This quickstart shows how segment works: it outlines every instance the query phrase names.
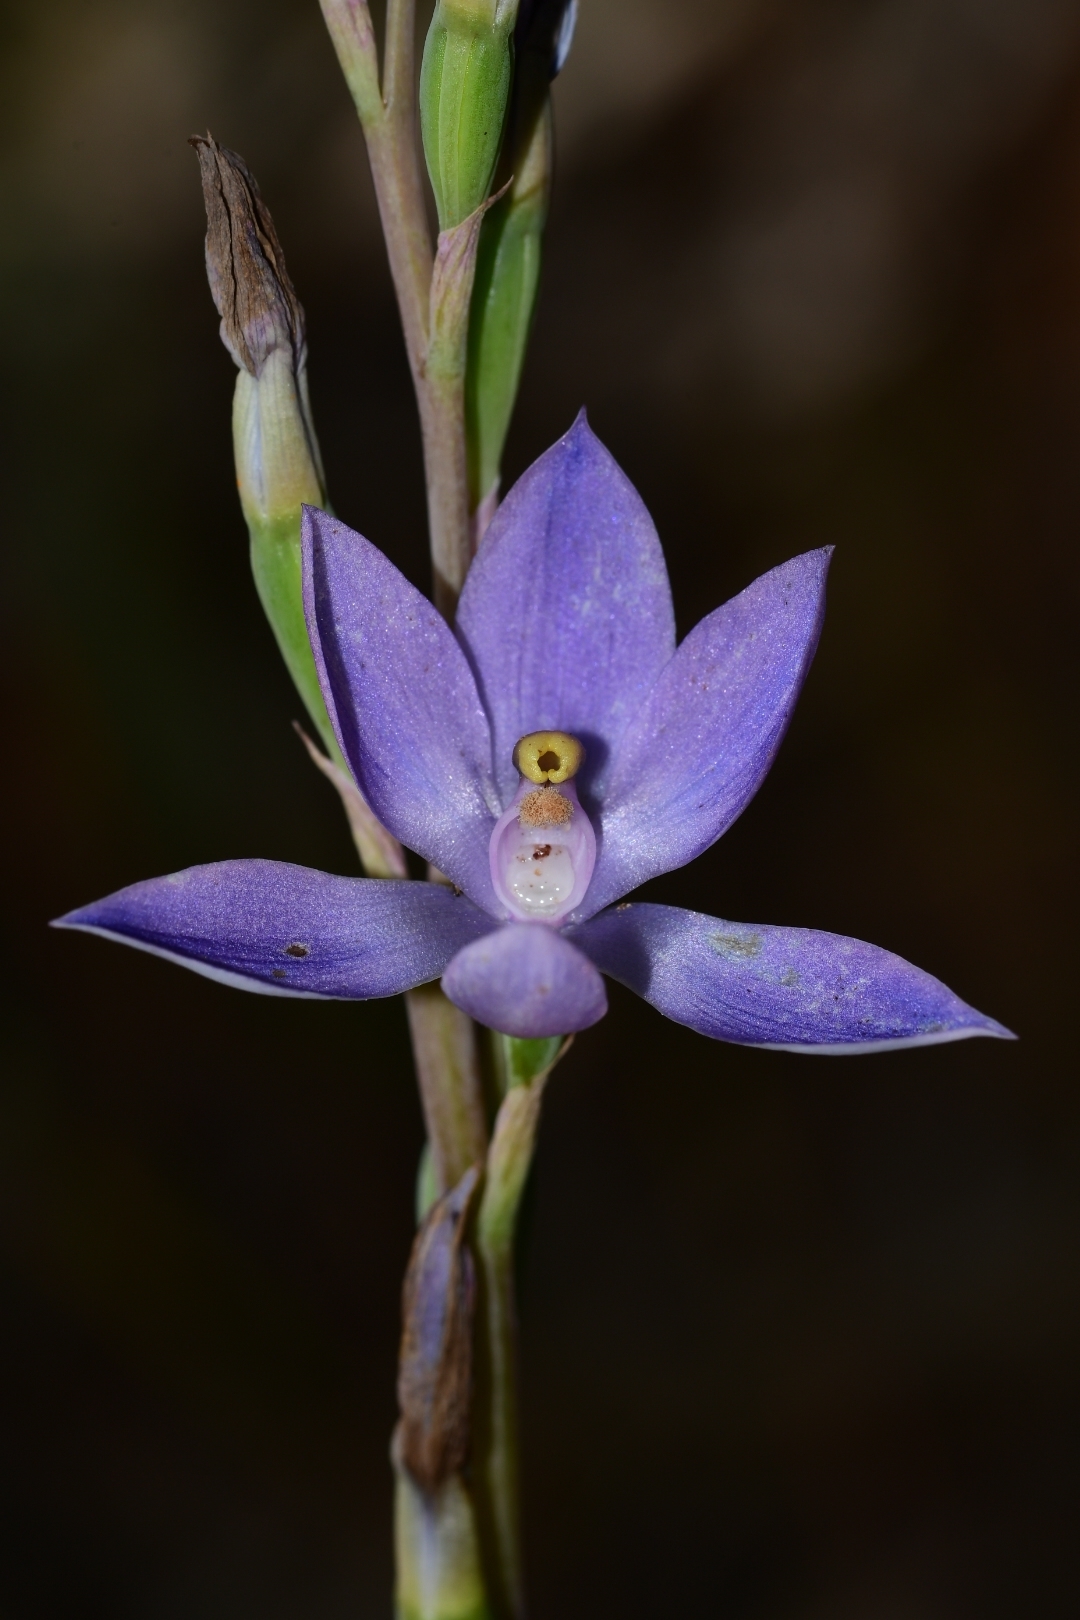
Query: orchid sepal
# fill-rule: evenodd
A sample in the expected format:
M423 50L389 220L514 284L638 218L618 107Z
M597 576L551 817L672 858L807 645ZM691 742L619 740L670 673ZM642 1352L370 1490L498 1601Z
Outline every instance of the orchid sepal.
M674 646L669 589L656 535L635 491L582 419L512 489L485 539L461 601L458 636L374 546L322 512L305 512L304 575L307 623L326 706L363 797L390 833L437 865L458 888L386 881L323 892L325 938L316 904L305 902L311 962L279 963L297 909L267 907L268 890L313 896L312 883L348 884L310 873L289 887L267 863L223 863L218 878L194 880L178 916L172 879L137 886L66 919L263 989L365 997L440 979L449 1001L487 1027L521 1040L546 1040L591 1026L607 1011L602 972L630 986L665 1014L719 1040L798 1051L853 1053L1011 1033L963 1002L936 979L877 946L814 930L739 925L675 908L620 901L638 883L684 864L717 838L750 800L775 754L813 657L821 625L828 551L807 553L765 574ZM562 792L564 824L597 825L595 868L569 911L554 907L547 921L523 920L493 877L491 851L534 794ZM233 889L224 912L213 889L227 875ZM407 920L393 935L387 905ZM368 889L393 890L395 899L370 900ZM254 923L268 928L266 956Z

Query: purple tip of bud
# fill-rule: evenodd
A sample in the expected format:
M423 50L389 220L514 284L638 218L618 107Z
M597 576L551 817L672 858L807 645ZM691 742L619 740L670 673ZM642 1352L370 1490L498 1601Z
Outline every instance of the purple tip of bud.
M555 45L551 76L555 78L562 70L570 52L576 28L578 16L578 0L569 0L563 9L559 25L555 37Z
M521 0L515 27L515 48L518 55L524 51L542 53L547 56L549 78L554 79L562 71L570 51L578 18L578 0Z

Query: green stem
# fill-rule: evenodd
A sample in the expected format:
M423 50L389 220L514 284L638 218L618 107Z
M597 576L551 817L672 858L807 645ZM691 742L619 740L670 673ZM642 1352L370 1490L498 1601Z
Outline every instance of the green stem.
M422 437L436 606L451 620L471 556L463 393L463 382L429 371L433 253L426 213L415 95L415 0L388 0L385 61L381 92L374 36L366 0L321 0L323 13L361 121L418 405Z
M357 110L366 142L387 253L414 383L422 372L427 343L428 296L432 265L432 246L426 213L415 101L415 0L387 0L384 79L380 90L376 45L367 0L320 0L324 18Z
M483 1161L487 1147L487 1130L480 1077L475 1027L471 1019L447 999L435 982L406 992L406 1004L428 1140L431 1148L434 1189L438 1197L457 1184L470 1166Z
M490 1620L491 1611L486 1598L473 1504L459 1475L453 1475L433 1493L422 1492L401 1464L395 1460L395 1609L398 1620Z
M406 1000L430 1148L419 1196L424 1204L457 1184L470 1166L486 1160L485 1187L473 1238L478 1265L477 1388L473 1405L472 1488L457 1474L425 1492L397 1458L396 1522L397 1604L400 1620L486 1620L491 1612L516 1619L523 1610L517 1473L518 1455L513 1245L518 1211L532 1155L546 1075L568 1043L499 1041L504 1095L489 1148L474 1025L432 984L410 992ZM441 235L433 258L422 187L415 95L415 0L388 0L385 61L381 90L374 36L366 0L321 0L322 9L363 127L420 416L436 604L451 621L472 555L465 407L467 336L480 227L487 201Z
M517 1359L517 1321L514 1282L514 1247L519 1211L534 1152L543 1094L550 1071L569 1048L570 1038L526 1041L498 1035L494 1037L507 1090L499 1109L488 1154L484 1187L475 1227L474 1246L479 1264L478 1357L473 1446L476 1492L495 1612L519 1620L524 1608L520 1530Z
M444 520L439 528L432 527L431 541L436 603L451 620L472 555L466 448L466 417L465 394L470 309L482 223L491 203L485 200L462 222L440 233L431 285L429 337L424 383L427 408L433 412L438 431L438 474L446 501L440 508Z
M432 315L441 305L433 296L434 258L426 211L416 103L415 0L388 0L382 86L368 0L321 0L323 14L363 129L421 422L436 603L451 618L470 557L462 385L438 365L429 376ZM419 1080L439 1189L444 1192L484 1150L482 1089L473 1026L434 986L424 987L407 998Z

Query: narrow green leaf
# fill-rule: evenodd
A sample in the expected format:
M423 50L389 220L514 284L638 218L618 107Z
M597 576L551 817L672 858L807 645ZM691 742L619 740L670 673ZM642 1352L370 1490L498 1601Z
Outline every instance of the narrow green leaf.
M520 381L535 305L540 270L542 223L534 206L522 206L511 194L493 208L482 229L470 321L466 392L466 417L471 507L475 510L497 483L505 443Z

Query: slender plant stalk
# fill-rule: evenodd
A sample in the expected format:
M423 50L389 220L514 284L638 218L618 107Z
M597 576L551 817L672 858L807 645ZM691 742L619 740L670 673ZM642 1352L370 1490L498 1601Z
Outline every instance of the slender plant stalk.
M464 410L440 379L431 375L429 364L430 298L433 258L424 199L423 167L418 136L415 55L415 0L388 0L381 111L370 132L364 123L374 182L420 415L426 479L429 528L436 604L451 620L470 560Z
M479 1068L475 1024L446 998L437 984L426 984L406 993L406 1002L423 1111L432 1155L435 1193L440 1196L458 1183L470 1167L484 1161L489 1137L479 1082Z
M415 0L388 0L382 99L383 115L380 119L372 167L413 380L422 375L427 339L427 306L432 270L432 249L426 214L423 169L417 132L415 45Z
M409 992L406 1001L430 1151L430 1194L445 1195L473 1165L485 1164L484 1190L473 1233L478 1265L477 1379L473 1409L473 1482L487 1591L483 1614L518 1620L523 1611L518 1484L518 1437L513 1249L518 1210L530 1166L546 1075L569 1043L516 1041L500 1036L503 1099L489 1146L475 1027L433 984ZM363 127L418 406L423 443L435 603L451 622L472 555L465 405L468 323L481 222L489 203L441 234L433 254L426 213L416 109L415 0L388 0L382 83L367 0L321 0L322 9ZM398 1460L398 1608L405 1620L451 1620L477 1580L469 1551L470 1495L456 1475L430 1497L418 1489Z
M464 375L458 385L441 370L429 368L433 254L424 199L422 160L418 137L415 83L415 0L388 0L384 73L380 90L376 45L367 0L321 0L323 13L361 121L417 400L422 435L436 606L451 620L471 557L466 444L463 399Z
M469 560L464 416L454 399L430 384L428 370L434 252L426 212L416 104L415 0L388 0L383 74L381 87L376 42L367 0L321 0L323 15L362 125L421 422L436 603L451 618ZM475 1129L475 1119L483 1119L482 1087L473 1022L434 988L428 987L406 998L418 1075L440 1193L455 1182L472 1159L461 1160L462 1142L479 1143L479 1157L486 1144ZM461 1167L446 1181L448 1165Z
M503 1066L509 1086L498 1113L488 1154L485 1182L475 1227L474 1245L479 1265L480 1323L474 1437L481 1525L493 1587L491 1594L495 1611L520 1620L524 1610L520 1529L517 1376L517 1319L514 1280L514 1248L519 1210L534 1152L544 1088L551 1071L573 1040L521 1041L496 1036L503 1047Z

